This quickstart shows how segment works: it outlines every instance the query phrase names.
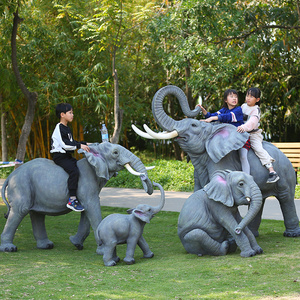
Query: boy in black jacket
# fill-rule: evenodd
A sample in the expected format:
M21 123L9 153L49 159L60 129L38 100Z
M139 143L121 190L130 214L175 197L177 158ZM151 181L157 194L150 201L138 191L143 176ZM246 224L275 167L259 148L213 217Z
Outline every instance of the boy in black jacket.
M51 138L51 150L53 161L58 165L62 167L69 175L68 183L69 195L70 197L68 202L67 207L73 210L79 212L84 211L84 209L77 199L76 193L78 184L79 172L77 165L77 161L72 155L76 149L82 149L88 152L90 150L87 144L83 142L78 142L73 139L72 133L70 129L67 125L68 123L73 121L73 110L71 105L67 103L61 103L56 106L56 114L60 121L56 126Z

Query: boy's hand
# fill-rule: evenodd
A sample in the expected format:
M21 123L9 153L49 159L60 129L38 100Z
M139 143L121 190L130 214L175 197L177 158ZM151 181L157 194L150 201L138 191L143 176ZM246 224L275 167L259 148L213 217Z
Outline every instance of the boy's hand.
M86 145L85 144L81 144L81 149L82 149L87 152L90 152L90 148Z
M241 133L245 132L245 130L242 126L238 126L237 128L237 132Z
M196 107L199 106L201 108L203 115L206 115L207 113L206 109L200 104L197 104Z

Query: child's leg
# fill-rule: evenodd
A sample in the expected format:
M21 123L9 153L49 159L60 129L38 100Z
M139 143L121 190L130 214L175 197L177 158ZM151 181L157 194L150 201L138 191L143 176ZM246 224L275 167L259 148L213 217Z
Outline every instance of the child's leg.
M247 156L248 152L249 151L245 148L241 148L238 150L241 163L242 171L248 174L250 174L250 167Z
M75 197L76 199L77 186L78 188L79 171L77 165L77 160L74 158L70 156L59 156L61 157L53 158L53 159L55 163L63 168L69 175L68 182L68 186L70 197Z
M268 168L267 165L272 163L274 160L269 154L263 147L262 144L263 138L261 132L254 132L256 133L251 133L250 136L251 147L260 160L262 164Z

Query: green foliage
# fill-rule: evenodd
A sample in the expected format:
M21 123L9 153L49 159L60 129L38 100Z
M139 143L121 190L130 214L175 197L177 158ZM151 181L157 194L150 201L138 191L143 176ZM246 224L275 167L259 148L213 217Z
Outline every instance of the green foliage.
M148 175L151 180L155 182L159 183L163 186L166 191L193 191L194 180L193 179L193 168L192 164L180 161L172 160L162 160L160 159L147 163L146 166L155 166L155 168L148 171ZM143 188L140 178L136 176L129 174L127 170L123 170L118 173L117 177L113 178L108 182L106 186L111 187L140 188Z
M80 218L79 214L73 213L57 217L46 217L46 225L49 237L54 243L55 247L51 250L40 250L36 248L36 244L33 236L29 216L25 218L19 226L14 241L18 248L18 253L6 253L0 252L1 299L151 299L220 299L224 300L241 299L265 299L282 298L295 299L299 298L299 254L300 238L284 238L282 234L284 227L283 221L263 220L261 225L260 236L257 240L259 244L264 250L264 254L249 258L241 258L238 250L230 255L218 257L208 256L199 257L186 253L177 235L177 225L178 213L162 211L144 228L144 236L154 254L153 259L143 259L141 250L137 247L135 253L136 265L126 265L122 260L125 256L126 245L118 245L117 250L121 260L116 267L105 267L101 256L96 254L96 243L92 232L86 240L82 251L77 251L68 238L75 233ZM126 213L126 209L102 207L103 217L112 213ZM1 216L6 210L5 206L0 205ZM0 225L0 231L3 231L4 221Z

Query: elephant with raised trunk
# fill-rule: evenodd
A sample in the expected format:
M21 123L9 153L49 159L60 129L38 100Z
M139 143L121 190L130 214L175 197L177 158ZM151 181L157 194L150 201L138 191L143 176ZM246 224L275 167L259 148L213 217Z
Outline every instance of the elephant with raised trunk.
M237 150L243 146L248 138L248 133L238 133L235 126L228 124L215 124L203 122L194 118L200 113L200 107L190 111L187 99L183 91L179 88L175 86L167 86L157 91L152 102L152 110L154 118L159 125L165 132L159 133L155 133L145 125L144 126L147 133L143 132L133 125L133 129L140 135L146 138L157 139L166 139L175 138L180 146L188 155L194 167L195 191L204 187L210 180L214 171L227 169L241 171L241 165ZM261 190L263 197L263 201L270 196L274 196L279 200L283 216L286 229L284 235L290 237L295 237L300 236L299 220L296 211L294 199L296 182L295 173L292 165L288 159L278 148L267 142L263 142L263 146L275 160L274 167L281 179L275 183L269 184L265 184L268 177L268 170L263 166L251 148L248 153L248 160L250 164L251 174ZM177 121L169 117L164 110L163 105L163 100L168 95L174 95L179 101L182 109L187 118ZM258 230L261 220L263 206L257 216L249 226L254 234L258 237Z
M13 243L14 236L18 226L22 220L28 213L30 214L34 236L37 242L37 247L41 249L49 249L53 248L53 243L48 238L45 226L45 215L51 215L53 216L65 214L72 211L65 206L69 198L67 185L68 175L63 169L50 160L42 158L38 158L28 162L16 169L9 175L4 184L2 190L2 198L8 207L7 220L3 231L1 235L1 240L0 251L11 252L17 251L17 247ZM116 176L117 172L125 167L132 173L140 177L146 192L150 195L153 193L153 187L151 182L148 177L146 168L138 157L122 146L107 142L99 144L95 143L90 145L90 152L80 150L77 152L83 152L85 157L77 162L79 170L79 178L77 194L77 198L86 210L82 212L77 234L70 237L71 242L80 250L83 248L83 242L89 234L91 225L94 232L97 244L99 244L98 236L96 232L98 225L102 220L99 194L101 190L112 176ZM7 200L5 193L7 189Z
M223 170L215 173L209 183L202 189L193 193L186 201L180 213L178 223L178 235L183 245L187 252L201 256L204 255L224 255L235 250L237 244L241 251L241 257L250 257L263 252L260 246L258 245L254 236L247 226L253 219L260 209L262 204L262 195L260 190L251 176L243 172L237 171L227 171ZM239 213L238 205L249 205L249 210L243 219Z
M135 263L134 256L136 245L140 247L143 252L145 258L152 258L154 255L144 237L142 236L145 224L150 222L154 215L161 211L165 202L165 194L161 185L157 183L153 182L153 185L159 187L161 194L161 200L159 205L155 207L144 204L140 204L135 208L127 210L130 215L118 214L112 214L103 219L103 221L98 225L97 232L100 242L100 246L97 250L97 253L103 255L103 259L105 266L115 266L121 259L117 256L116 247L117 245L127 243L126 257L123 259L127 264L131 264Z

